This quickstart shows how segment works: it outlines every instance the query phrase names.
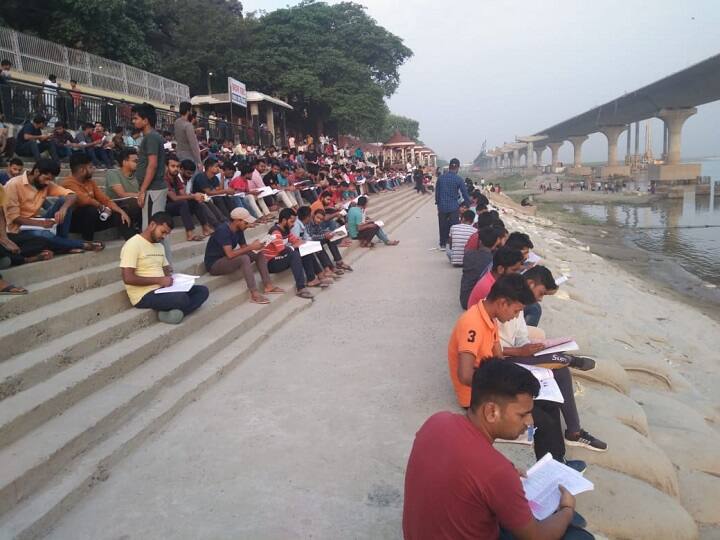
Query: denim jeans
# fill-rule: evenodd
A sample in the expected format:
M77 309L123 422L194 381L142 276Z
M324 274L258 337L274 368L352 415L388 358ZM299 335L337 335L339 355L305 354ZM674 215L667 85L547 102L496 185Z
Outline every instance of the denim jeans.
M57 226L56 235L49 230L36 230L26 231L31 235L40 237L46 239L51 250L56 251L68 251L72 249L83 249L85 242L67 238L70 228L72 217L73 208L71 206L67 211L64 221ZM62 207L65 202L64 197L59 197L50 207L46 209L42 215L43 218L53 218L56 212Z
M530 326L538 327L541 317L542 313L542 309L540 303L536 303L528 305L524 309L524 317L527 325Z
M291 267L294 278L297 291L306 287L306 278L302 260L299 251L286 248L281 254L268 261L268 268L270 273L279 273Z
M379 227L377 231L376 235L383 243L387 244L390 240L389 238L384 231L382 227Z
M139 302L135 305L136 308L145 309L154 309L160 311L169 311L174 309L178 309L182 311L184 315L188 315L200 307L207 299L209 295L209 291L207 287L199 285L195 285L187 292L183 292L156 294L152 291L143 296Z
M56 144L52 141L39 141L34 140L30 141L26 141L18 143L15 150L18 155L29 157L33 157L36 162L41 158L40 154L47 150L55 161L59 161Z

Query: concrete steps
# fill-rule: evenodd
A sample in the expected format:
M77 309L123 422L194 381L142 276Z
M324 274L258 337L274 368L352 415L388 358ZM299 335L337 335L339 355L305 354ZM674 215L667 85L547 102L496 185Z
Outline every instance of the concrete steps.
M15 336L2 343L3 359L0 366L0 529L20 538L36 538L108 473L108 469L226 371L239 363L262 339L299 311L313 304L295 297L289 272L274 277L288 292L264 306L248 303L245 281L205 275L200 280L213 289L209 301L185 323L175 326L159 324L152 312L130 308L119 281L111 282L110 269L101 265L88 271L97 274L97 284L74 295L67 285L67 296L47 306L39 306L0 323L0 329ZM386 229L392 230L431 198L417 196L404 187L400 193L371 197L370 214L386 222ZM189 245L179 258L175 243L173 249L176 268L199 267L202 257ZM50 320L39 342L29 341L25 323L38 330L43 320ZM369 252L354 246L343 254L348 262ZM264 235L265 227L252 230L248 240ZM79 278L69 276L53 276L47 281ZM342 279L352 282L352 273ZM37 282L40 289L46 282Z

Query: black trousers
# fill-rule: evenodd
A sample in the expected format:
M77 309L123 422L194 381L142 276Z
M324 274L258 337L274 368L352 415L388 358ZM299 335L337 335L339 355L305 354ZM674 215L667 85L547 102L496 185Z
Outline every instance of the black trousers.
M48 242L45 238L32 235L24 231L22 231L16 234L12 233L8 233L8 238L14 242L20 249L20 253L13 253L0 245L0 258L9 257L13 266L24 264L26 257L32 257L38 255L41 251L50 249Z
M152 309L160 311L169 311L175 309L180 309L186 315L190 314L202 305L207 299L209 295L209 289L201 285L195 285L187 292L179 292L156 294L152 291L143 296L135 306L136 308L145 309Z
M449 233L451 226L459 223L459 210L455 210L450 212L442 212L438 211L439 235L439 245L444 248L447 244Z
M95 232L115 227L117 228L121 235L126 240L138 233L137 229L133 226L128 226L123 223L119 214L113 212L109 218L105 221L100 220L100 216L97 208L90 206L75 207L72 218L70 230L76 233L80 233L84 241L93 241Z
M224 196L213 196L212 201L215 206L222 214L225 220L229 220L230 216L230 212L235 208L234 202L230 200L230 197L222 195Z
M175 216L180 216L186 231L194 231L194 225L191 208L188 200L182 200L174 201L168 200L166 204L166 211ZM197 212L201 215L202 215L202 212ZM202 219L205 219L204 215Z
M534 449L536 457L538 460L549 452L555 460L563 461L565 456L565 447L564 438L560 416L560 403L542 400L535 400L532 413L536 430L534 434Z

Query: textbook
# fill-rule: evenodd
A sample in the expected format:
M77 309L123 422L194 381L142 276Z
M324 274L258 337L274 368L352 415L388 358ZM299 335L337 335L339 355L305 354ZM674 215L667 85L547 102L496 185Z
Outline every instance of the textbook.
M268 186L265 186L264 188L257 193L256 197L266 197L274 195L278 193L279 193L279 191Z
M332 237L328 241L332 241L344 238L348 236L347 230L345 226L344 225L332 231Z
M173 280L173 284L167 287L160 288L153 291L157 294L180 292L187 292L194 286L195 280L200 277L196 276L179 273L173 273L172 276Z
M531 251L530 251L526 260L527 265L528 264L537 264L543 259L535 253Z
M302 244L297 248L299 252L301 257L314 253L318 252L322 250L322 246L321 242L317 241L307 241Z
M37 225L21 225L19 229L21 231L30 231L35 230L44 231L48 231L55 235L57 234L57 223L54 223L52 227L48 228ZM45 218L29 218L38 221L43 221ZM54 218L50 220L54 222Z
M531 510L536 519L542 520L550 516L557 510L560 500L560 491L558 486L562 485L574 496L594 489L594 484L573 469L553 459L549 452L528 470L526 478L520 478Z
M571 338L555 338L557 339L546 340L542 342L545 347L544 349L534 354L534 356L538 356L560 352L575 351L579 350L578 344Z
M518 363L522 367L530 371L540 384L540 390L536 399L560 403L564 403L564 398L554 378L552 370L543 367Z

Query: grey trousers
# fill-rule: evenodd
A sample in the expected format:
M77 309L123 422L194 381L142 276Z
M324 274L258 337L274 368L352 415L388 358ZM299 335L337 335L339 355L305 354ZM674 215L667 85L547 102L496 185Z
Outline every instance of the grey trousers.
M212 264L211 268L207 269L211 275L227 275L241 269L249 291L257 291L257 286L252 265L254 261L264 284L269 284L271 281L266 259L262 254L251 253L232 258L224 257Z

